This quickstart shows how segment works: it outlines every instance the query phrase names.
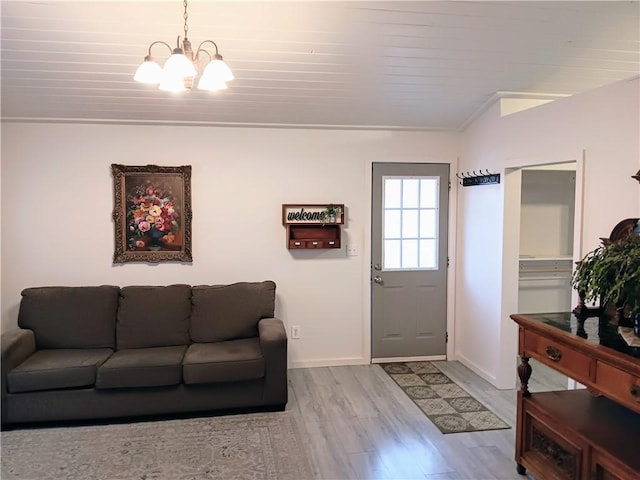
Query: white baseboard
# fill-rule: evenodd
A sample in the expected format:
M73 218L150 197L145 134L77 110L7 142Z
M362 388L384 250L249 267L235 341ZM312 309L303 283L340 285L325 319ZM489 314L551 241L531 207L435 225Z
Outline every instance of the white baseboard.
M490 374L485 370L464 356L458 353L456 356L456 359L465 366L484 379L489 382L495 387L497 382L495 376Z
M436 356L426 356L404 357L398 357L378 358L372 359L370 363L380 363L403 362L431 361L437 361L446 360L446 355L438 355Z
M290 369L303 368L323 367L357 365L368 365L370 362L366 359L362 357L348 357L344 358L340 358L320 359L310 360L292 361L289 366Z

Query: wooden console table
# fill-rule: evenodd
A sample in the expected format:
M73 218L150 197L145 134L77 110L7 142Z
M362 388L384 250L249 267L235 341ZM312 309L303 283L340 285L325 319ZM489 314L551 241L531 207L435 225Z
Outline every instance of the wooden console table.
M518 473L525 474L528 468L538 479L623 480L640 479L640 348L629 347L617 332L617 327L598 317L580 318L568 312L544 314L515 314L510 316L519 326L519 353L521 360L518 370L521 386L517 395L517 415L515 457ZM587 387L582 389L531 394L527 388L532 371L529 361L530 357L566 375Z

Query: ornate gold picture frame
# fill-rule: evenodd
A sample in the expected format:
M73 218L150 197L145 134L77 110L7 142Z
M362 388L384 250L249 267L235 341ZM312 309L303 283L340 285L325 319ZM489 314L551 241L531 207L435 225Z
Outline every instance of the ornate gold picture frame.
M112 216L115 228L115 247L113 263L138 262L192 262L191 241L191 166L167 167L154 165L138 166L128 166L117 164L111 164L114 184L114 208Z

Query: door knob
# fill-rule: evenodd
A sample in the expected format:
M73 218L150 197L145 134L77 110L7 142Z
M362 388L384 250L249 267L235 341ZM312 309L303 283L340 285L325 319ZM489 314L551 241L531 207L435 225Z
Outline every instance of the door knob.
M383 282L382 277L378 276L374 276L373 279L374 282L378 284L382 284Z
M377 271L381 271L382 268L380 264L374 264L373 268Z

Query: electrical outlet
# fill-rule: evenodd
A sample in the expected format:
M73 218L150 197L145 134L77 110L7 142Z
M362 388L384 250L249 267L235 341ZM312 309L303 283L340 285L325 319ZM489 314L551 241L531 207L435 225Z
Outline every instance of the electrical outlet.
M295 326L291 326L291 338L294 339L299 339L300 337L300 326L294 325Z
M347 247L347 255L350 256L357 256L358 254L358 249L356 245L348 244Z

